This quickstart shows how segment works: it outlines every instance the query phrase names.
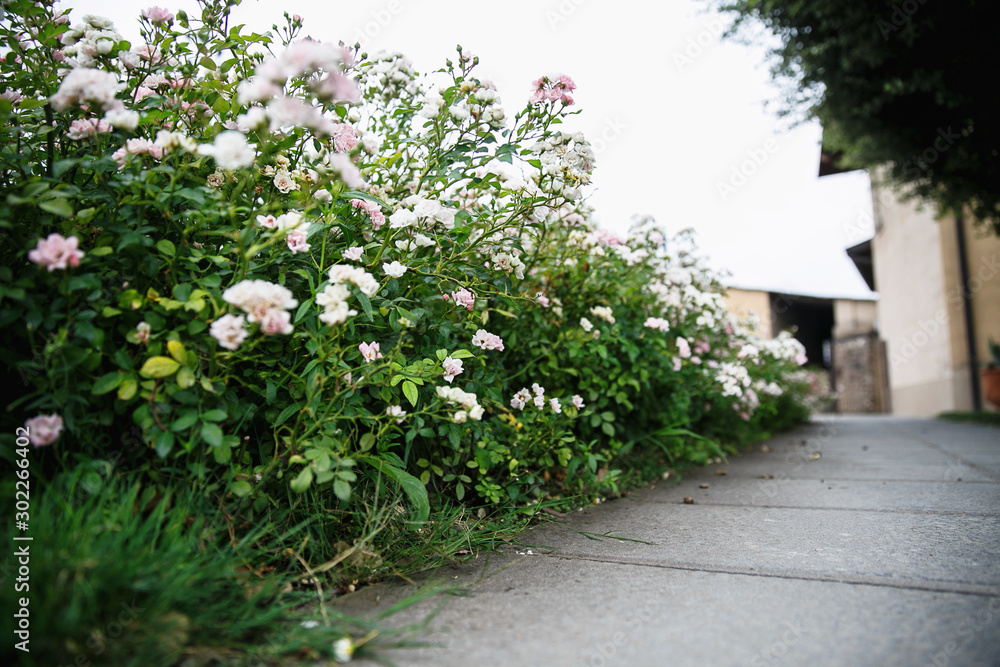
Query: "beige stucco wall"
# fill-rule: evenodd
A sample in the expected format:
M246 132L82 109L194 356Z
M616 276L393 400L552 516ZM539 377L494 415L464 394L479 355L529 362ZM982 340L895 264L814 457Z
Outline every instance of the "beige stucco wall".
M757 334L765 339L773 337L771 324L772 320L770 306L770 297L768 292L757 290L749 290L737 288L727 288L727 292L724 298L728 311L742 320L748 319L752 313L760 320Z
M835 299L834 304L834 323L833 337L837 339L870 333L874 330L877 319L877 302L847 299Z
M991 339L1000 341L1000 238L966 218L963 222L965 230L970 302L972 306L976 352L980 365L990 360L988 344ZM961 279L958 258L957 228L952 220L952 225L942 227L941 233L943 262L946 274L946 292L951 325L952 366L955 375L964 378L959 393L971 407L971 389L969 385L969 358L963 307ZM985 409L992 409L988 404L984 404Z
M952 219L937 220L930 206L920 207L916 201L902 202L874 183L872 187L877 231L872 241L873 265L879 297L877 309L880 334L886 340L893 411L897 414L929 416L950 410L967 410L972 406L968 390L968 371L958 373L953 359L952 332L956 325L955 314L948 302L942 231L942 225L955 225Z
M971 298L973 306L977 353L981 363L989 359L988 344L990 339L1000 342L1000 238L993 234L985 234L982 229L975 229L967 224L968 266Z

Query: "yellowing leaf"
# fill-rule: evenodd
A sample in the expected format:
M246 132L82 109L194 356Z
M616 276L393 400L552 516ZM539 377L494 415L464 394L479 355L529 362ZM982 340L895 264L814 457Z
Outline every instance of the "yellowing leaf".
M186 351L181 341L171 340L166 343L170 354L177 362L182 364L186 362Z
M134 377L128 376L123 379L118 386L118 399L128 401L136 394L138 387L138 382Z
M148 378L161 378L169 376L176 372L180 366L175 360L168 357L160 356L154 356L147 360L139 371L142 376Z

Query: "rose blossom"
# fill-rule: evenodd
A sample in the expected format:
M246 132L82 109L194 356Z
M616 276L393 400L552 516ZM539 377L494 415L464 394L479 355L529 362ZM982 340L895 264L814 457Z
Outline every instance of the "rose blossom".
M218 134L211 145L201 146L199 152L213 157L217 166L223 169L232 170L240 169L251 165L256 155L254 150L248 144L245 137L241 132L234 130L227 130ZM281 189L276 178L275 185Z
M368 363L383 356L380 352L380 344L376 342L369 343L363 342L359 344L358 348L362 355L366 363Z
M151 325L144 321L142 321L137 324L135 329L136 331L135 338L137 343L144 344L148 344L151 333Z
M312 247L307 241L308 230L297 228L288 233L286 237L286 242L289 249L292 253L306 252Z
M26 421L23 427L27 430L29 441L36 447L46 446L52 444L59 436L63 428L63 421L60 415L56 414L49 415L39 415Z
M248 333L244 327L245 320L244 316L237 316L230 314L226 314L214 321L210 327L210 335L217 340L220 346L226 349L233 351L239 348L248 335Z
M442 362L445 373L443 380L451 383L455 377L463 372L463 362L459 359L455 359L449 356Z
M79 265L79 261L85 254L78 249L79 238L72 236L68 239L57 233L52 233L45 239L39 241L35 249L29 251L28 258L31 262L47 267L49 272L59 269L65 269L69 266L75 267Z
M79 140L93 136L98 133L110 132L112 128L110 124L106 121L101 119L92 118L90 119L80 119L72 121L66 137L72 140Z
M582 410L585 406L582 396L578 395L574 395L572 398L572 403L574 407L578 410Z
M275 335L280 334L287 335L292 333L293 327L290 322L291 314L284 310L276 308L271 308L265 312L260 321L261 331L264 335Z
M348 260L355 261L360 260L364 252L364 248L360 246L355 246L344 250L342 254L343 258Z
M523 411L528 401L532 398L530 393L527 388L523 388L516 393L510 402L511 407Z
M475 302L475 295L463 287L457 291L450 294L451 297L458 306L467 308L469 310L473 309Z
M397 261L394 261L390 263L383 263L382 268L385 274L391 277L398 278L402 276L408 268Z
M499 336L490 333L483 329L479 329L472 340L472 344L485 350L495 350L504 351L504 346L503 341Z
M167 10L156 6L154 6L142 11L141 15L155 25L156 24L168 23L174 20L174 15Z
M351 199L350 204L355 208L361 209L367 214L374 230L377 231L385 222L385 217L376 203L365 200L357 199Z

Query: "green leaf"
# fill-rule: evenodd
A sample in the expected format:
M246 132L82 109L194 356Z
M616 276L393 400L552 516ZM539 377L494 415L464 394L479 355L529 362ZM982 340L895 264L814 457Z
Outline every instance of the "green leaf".
M69 217L73 215L73 210L68 201L62 198L54 198L45 200L39 203L39 208L62 217Z
M223 440L223 433L221 429L218 425L211 423L206 423L202 425L200 433L203 440L213 447L221 447Z
M290 486L292 490L298 493L304 493L309 487L313 480L313 472L311 467L306 466L291 483Z
M273 404L276 397L276 390L277 388L273 381L268 380L266 386L265 399L267 404L269 405Z
M404 395L412 406L416 407L418 396L417 386L410 380L403 381L402 390Z
M334 481L333 488L334 492L341 500L345 501L349 500L351 492L351 488L349 484L343 480L339 479Z
M430 506L426 487L416 477L377 458L369 456L360 458L385 475L397 481L413 504L415 510L414 517L410 523L421 524L425 522L429 516Z
M279 426L289 419L293 415L299 410L299 406L297 404L293 404L284 409L279 415L275 421L274 424L275 427Z
M216 447L212 449L213 457L216 463L222 465L227 464L231 458L231 449L228 447Z
M123 373L116 371L103 376L94 383L91 392L94 395L102 395L110 392L116 389L125 377Z
M166 239L162 239L156 243L156 247L161 253L170 257L174 256L176 252L176 248L174 244L170 241Z
M170 427L171 431L177 432L187 430L199 421L197 410L189 409L172 422Z
M164 458L169 454L173 447L174 441L174 437L172 433L159 433L155 438L155 449L157 454L160 458Z
M376 441L374 434L370 433L366 433L360 437L359 446L361 452L367 451L372 448Z
M449 355L454 359L460 359L471 358L475 355L469 351L465 349L457 349Z
M228 417L226 411L219 409L214 409L206 412L201 415L202 419L213 422L219 422L224 420Z
M160 356L154 356L147 360L139 371L142 376L146 378L161 378L170 376L177 371L180 366L176 361L168 357Z
M240 498L245 497L252 492L252 486L246 480L242 480L231 483L229 490L235 495Z
M181 367L177 374L176 380L179 387L183 389L189 388L195 384L196 380L194 373L191 368L184 366L186 367Z

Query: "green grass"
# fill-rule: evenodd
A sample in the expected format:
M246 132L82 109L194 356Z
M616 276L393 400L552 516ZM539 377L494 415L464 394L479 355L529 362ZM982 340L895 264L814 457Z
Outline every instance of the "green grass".
M1000 412L995 412L979 411L977 412L951 412L941 413L937 418L951 421L969 423L1000 427Z
M131 478L110 478L98 489L85 490L79 474L33 493L28 542L13 542L13 525L3 529L6 544L30 544L30 589L15 591L18 564L8 556L2 567L0 602L5 610L16 610L19 597L30 599L30 654L15 650L10 640L0 650L6 665L100 665L166 667L177 664L210 665L279 665L312 664L332 658L334 642L348 636L358 645L358 655L396 646L412 645L419 636L419 627L388 631L372 621L344 617L324 606L323 576L303 581L299 555L282 545L304 538L306 526L284 527L267 520L253 526L232 526L232 518L201 491L190 487L164 492ZM441 590L422 591L405 602L406 606Z

